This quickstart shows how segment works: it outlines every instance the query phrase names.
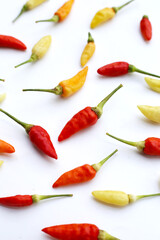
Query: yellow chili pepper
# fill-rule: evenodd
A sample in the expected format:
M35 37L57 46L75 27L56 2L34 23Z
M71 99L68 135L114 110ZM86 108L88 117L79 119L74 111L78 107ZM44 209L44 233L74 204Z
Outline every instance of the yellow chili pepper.
M14 22L25 12L31 10L36 7L40 5L41 4L47 0L30 0L28 1L27 1L25 5L24 4L19 14L13 21Z
M128 204L136 202L138 200L143 198L150 197L160 196L160 193L155 194L141 195L135 195L127 194L123 192L119 191L93 191L92 194L96 199L100 201L111 205L118 206L122 207L128 205Z
M69 14L72 8L72 6L74 2L74 0L70 0L68 1L56 11L53 17L49 19L44 20L40 20L36 21L36 23L41 22L53 22L57 23L58 22L62 22Z
M0 168L4 162L5 161L0 160Z
M48 92L53 93L57 95L60 95L65 98L70 96L72 95L80 89L84 85L86 78L88 70L88 67L86 67L79 72L73 77L67 80L61 81L55 88L51 89L23 89L23 91L35 91Z
M154 79L147 77L145 77L145 80L146 82L152 90L153 90L160 93L160 80Z
M160 106L155 106L141 105L136 106L138 107L138 108L142 113L145 117L154 122L159 123L160 123Z
M0 93L0 103L4 101L6 97L6 93L2 93L1 95Z
M132 2L133 1L135 0L132 0L119 7L105 8L97 12L93 18L90 26L92 29L97 27L98 26L102 23L106 22L114 17L117 12L125 6Z
M46 36L42 38L36 43L32 49L32 54L29 60L26 61L14 67L16 68L22 65L30 62L34 62L40 59L45 55L49 48L51 44L52 39L50 35Z
M88 61L93 55L95 51L95 45L94 40L91 35L92 34L88 33L88 43L85 47L81 56L81 66L84 67Z

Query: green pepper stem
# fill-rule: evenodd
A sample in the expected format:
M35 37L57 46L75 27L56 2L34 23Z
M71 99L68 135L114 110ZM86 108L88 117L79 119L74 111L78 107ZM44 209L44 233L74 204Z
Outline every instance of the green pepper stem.
M57 95L62 95L63 91L63 90L62 86L59 85L57 86L53 89L23 89L23 91L35 91L46 92L53 93Z
M152 76L159 78L160 78L160 76L158 75L157 75L150 73L144 71L137 68L133 65L129 65L128 73L129 72L136 72L147 75Z
M55 22L55 23L59 22L59 16L58 15L54 15L51 19L41 20L36 21L36 23L43 22Z
M132 0L124 4L119 7L113 7L113 8L116 14L120 9L121 9L129 4L135 0Z
M88 34L88 44L90 42L94 42L94 40L90 32Z
M112 236L105 231L103 230L99 230L98 240L121 240L117 238L113 236Z
M0 81L6 82L5 81L4 79L0 79Z
M98 163L97 164L93 164L92 167L97 171L99 171L103 164L117 152L118 150L117 149L108 156L104 159Z
M28 11L28 7L25 5L24 5L21 10L19 14L12 22L15 22L24 12Z
M114 136L108 133L105 134L119 141L132 146L136 147L140 150L143 150L145 147L145 141L134 142L125 140Z
M32 195L32 197L33 203L37 203L42 200L51 198L60 197L71 197L74 195L72 194L67 194L53 195L40 195L34 194L36 195Z
M160 193L156 193L158 194L154 194L142 195L138 195L136 196L136 200L143 199L141 198L151 197L160 196Z
M32 54L29 60L26 61L20 64L15 66L15 68L16 68L27 63L34 62L38 60L38 59L37 55L33 54Z
M92 110L97 114L98 118L100 118L103 112L103 108L105 104L112 96L112 95L122 87L124 86L121 84L115 89L106 97L95 107L92 107Z
M4 113L6 115L12 119L20 125L25 128L26 132L29 133L31 127L33 127L33 125L32 124L28 124L21 121L16 118L7 112L5 111L1 108L0 107L0 111Z

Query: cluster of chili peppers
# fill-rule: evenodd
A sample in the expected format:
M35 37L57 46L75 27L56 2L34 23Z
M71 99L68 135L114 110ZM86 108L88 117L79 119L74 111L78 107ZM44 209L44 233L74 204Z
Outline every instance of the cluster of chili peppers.
M112 236L106 232L99 229L96 225L84 223L82 224L72 224L53 226L42 229L43 232L55 238L62 240L118 240L118 238ZM95 107L87 107L80 111L71 118L64 127L59 135L58 140L60 142L70 137L76 133L95 124L101 116L103 112L103 108L105 104L111 97L115 93L122 87L122 83L117 87ZM92 165L86 164L75 168L63 174L53 183L52 187L56 188L69 185L87 182L92 180L105 162L118 151L117 149L98 163ZM58 157L49 135L45 129L40 126L26 123L21 121L13 116L9 113L0 108L1 111L24 128L28 135L30 140L37 148L50 157L57 159ZM82 88L86 80L88 71L87 66L70 79L61 81L54 89L23 89L23 91L34 91L47 92L59 95L65 98L72 95ZM97 200L111 205L123 207L140 199L148 197L160 196L160 193L144 195L135 195L129 194L119 191L93 191L92 194ZM74 194L40 195L35 194L33 195L19 195L0 198L0 205L7 207L26 207L43 200L58 197L72 197ZM136 72L160 78L160 76L142 70L126 62L116 62L105 65L97 70L98 74L109 77L115 77L124 75L129 73ZM160 156L160 138L150 137L143 141L136 142L124 140L107 133L107 135L126 144L133 146L145 154L155 156ZM51 44L52 39L49 35L42 38L34 45L30 59L14 67L16 68L26 63L35 62L43 57L47 52ZM90 27L95 28L101 24L106 22L113 18L122 8L135 0L131 0L119 7L105 8L97 12L93 18ZM55 12L53 17L49 19L36 21L36 23L41 22L53 22L57 23L65 20L71 11L74 0L68 0ZM25 51L27 48L25 44L12 36L0 35L0 47L5 48L10 48ZM88 41L81 55L80 63L83 68L95 52L95 43L91 33L88 33ZM150 120L160 124L160 106L156 106L139 105L138 109ZM152 26L148 16L144 15L140 23L140 29L142 36L145 41L150 41L152 37ZM28 0L21 10L19 14L13 21L14 22L25 12L33 9L47 0ZM0 153L15 153L14 147L5 141L0 140ZM146 77L145 80L151 89L160 93L160 81ZM0 167L4 162L0 161ZM0 81L4 81L2 78Z

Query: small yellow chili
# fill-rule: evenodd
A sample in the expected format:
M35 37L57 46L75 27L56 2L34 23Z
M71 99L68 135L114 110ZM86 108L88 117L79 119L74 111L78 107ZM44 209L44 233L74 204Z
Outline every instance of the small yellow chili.
M69 14L72 8L72 6L74 2L74 0L68 0L66 3L57 10L52 18L44 20L40 20L36 21L36 23L41 22L62 22Z
M94 40L91 35L92 34L88 33L88 42L84 49L82 54L81 57L81 66L84 67L89 60L93 55L95 51L95 45Z
M151 89L159 93L160 93L160 80L154 79L147 77L145 77L145 80L147 84L148 84Z
M119 191L93 191L92 194L95 198L96 199L100 201L111 205L118 206L122 207L127 205L131 203L133 203L140 199L148 197L151 197L160 196L160 193L155 194L141 195L137 195L127 194L123 192Z
M97 12L93 18L91 22L91 25L90 26L92 29L95 28L101 24L105 22L106 22L114 17L117 12L125 6L132 2L133 1L135 0L132 0L119 7L105 8Z
M0 168L4 162L5 161L0 160Z
M51 89L23 89L23 91L35 91L48 92L53 93L57 95L60 95L65 98L70 96L77 92L83 86L85 82L88 70L88 67L86 67L79 72L73 77L67 80L61 81L55 88Z
M6 93L2 93L1 95L0 93L0 103L1 103L5 100L6 96Z
M19 14L13 21L14 22L25 12L31 10L36 7L40 5L41 4L47 0L30 0L26 2L26 3L22 8Z
M141 105L136 106L138 107L138 108L142 113L145 117L154 122L159 123L160 123L160 106L155 106Z
M30 62L34 62L40 59L45 55L49 48L51 44L52 39L50 35L46 36L42 38L36 43L32 49L32 54L29 60L26 61L14 67L16 68L22 65Z

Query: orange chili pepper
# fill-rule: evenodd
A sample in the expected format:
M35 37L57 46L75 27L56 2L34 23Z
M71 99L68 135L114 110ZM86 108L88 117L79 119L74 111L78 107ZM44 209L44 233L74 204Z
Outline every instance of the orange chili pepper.
M36 23L41 22L53 22L57 23L58 22L62 22L69 14L72 8L72 6L74 2L74 0L70 0L68 1L57 10L52 18L45 20L40 20L36 21Z
M0 153L14 153L15 151L14 147L8 143L2 140L0 140Z

